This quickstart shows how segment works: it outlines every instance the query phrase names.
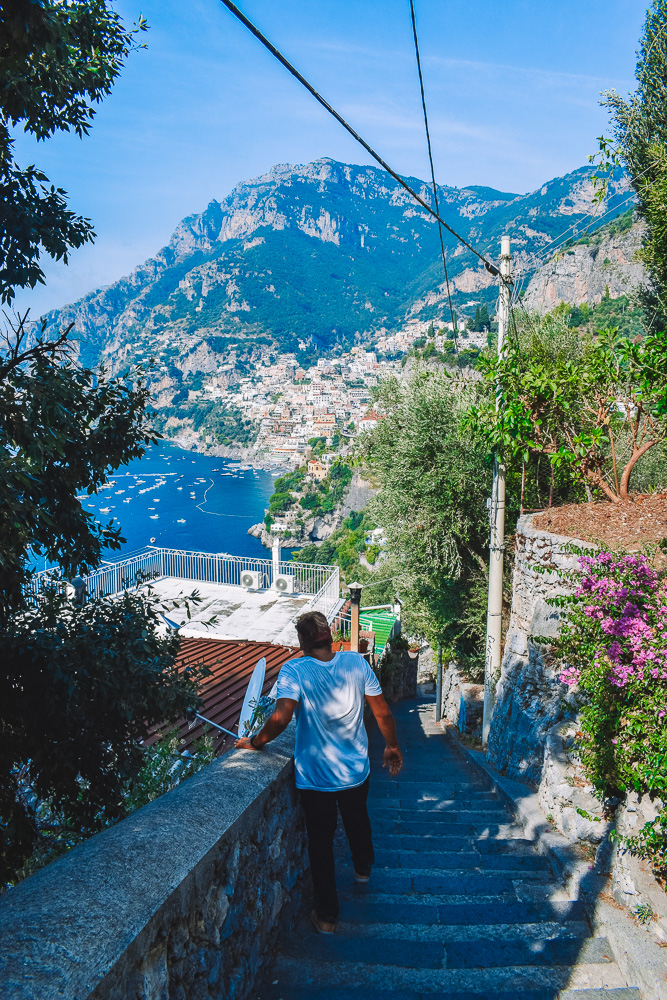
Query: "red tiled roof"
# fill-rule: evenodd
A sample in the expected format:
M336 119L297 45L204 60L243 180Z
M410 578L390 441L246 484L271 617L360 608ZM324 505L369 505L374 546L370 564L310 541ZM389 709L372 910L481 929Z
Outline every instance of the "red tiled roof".
M200 711L203 716L233 732L237 730L244 696L251 675L259 659L266 657L266 672L263 694L268 693L275 681L282 665L287 661L302 655L298 648L261 642L217 639L183 638L177 664L182 669L204 662L212 672L203 680L200 690L203 704ZM205 724L197 720L191 729L186 720L180 720L175 726L171 725L159 727L145 742L149 745L156 741L164 732L179 728L185 743L182 749L187 750L204 732ZM232 739L214 730L214 744L218 754L232 747Z

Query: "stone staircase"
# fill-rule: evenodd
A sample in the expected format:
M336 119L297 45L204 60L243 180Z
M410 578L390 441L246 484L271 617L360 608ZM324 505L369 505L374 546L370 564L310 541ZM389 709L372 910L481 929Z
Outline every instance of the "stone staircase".
M406 764L400 776L392 780L380 766L383 745L375 726L371 725L371 780L369 806L374 832L376 862L369 885L354 884L348 848L339 825L337 837L337 875L341 906L340 921L335 937L317 936L307 918L312 903L307 899L297 927L283 943L264 981L250 995L258 1000L641 1000L640 991L627 985L606 938L592 936L582 904L569 898L552 873L549 862L524 835L486 779L433 722L434 704L406 701L394 709Z

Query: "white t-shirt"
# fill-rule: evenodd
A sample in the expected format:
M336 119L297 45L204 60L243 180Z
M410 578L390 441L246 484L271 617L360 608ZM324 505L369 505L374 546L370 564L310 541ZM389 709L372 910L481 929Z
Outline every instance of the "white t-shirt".
M277 697L297 700L295 762L297 788L324 791L336 791L361 785L369 774L368 743L363 719L365 695L375 696L382 693L379 682L365 659L356 652L337 652L331 661L323 662L309 656L289 661L281 668L277 683Z

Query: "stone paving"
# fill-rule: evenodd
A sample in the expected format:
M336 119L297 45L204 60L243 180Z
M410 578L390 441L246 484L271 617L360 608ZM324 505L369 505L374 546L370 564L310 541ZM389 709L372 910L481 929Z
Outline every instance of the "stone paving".
M570 898L554 877L548 861L524 835L488 781L433 722L434 703L406 701L394 707L406 766L395 780L381 769L382 741L373 723L371 735L371 784L369 807L373 824L376 862L369 885L355 885L348 850L340 826L337 836L337 875L341 906L340 923L334 937L317 936L308 920L308 901L295 930L285 939L265 979L250 995L258 1000L641 1000L640 991L627 985L606 938L592 936L582 904Z

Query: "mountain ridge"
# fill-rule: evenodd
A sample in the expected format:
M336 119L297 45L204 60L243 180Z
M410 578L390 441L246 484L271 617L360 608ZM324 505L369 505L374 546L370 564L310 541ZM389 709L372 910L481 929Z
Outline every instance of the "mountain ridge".
M396 329L408 322L446 319L446 298L436 221L417 206L406 191L378 167L352 165L325 158L304 165L277 164L260 177L238 183L224 199L210 201L202 213L193 213L179 223L166 246L126 276L47 316L51 328L73 323L85 363L110 362L113 367L157 355L161 369L186 366L197 354L208 368L222 352L238 359L271 343L284 350L324 349L366 341L381 331ZM437 188L442 216L468 240L495 256L501 234L512 236L514 258L524 267L568 225L583 219L592 207L591 167L582 167L525 195L479 186ZM448 233L444 233L453 302L459 311L495 300L495 279ZM626 178L612 179L604 212L622 211L629 191ZM430 185L416 177L408 180L427 201L431 199Z

